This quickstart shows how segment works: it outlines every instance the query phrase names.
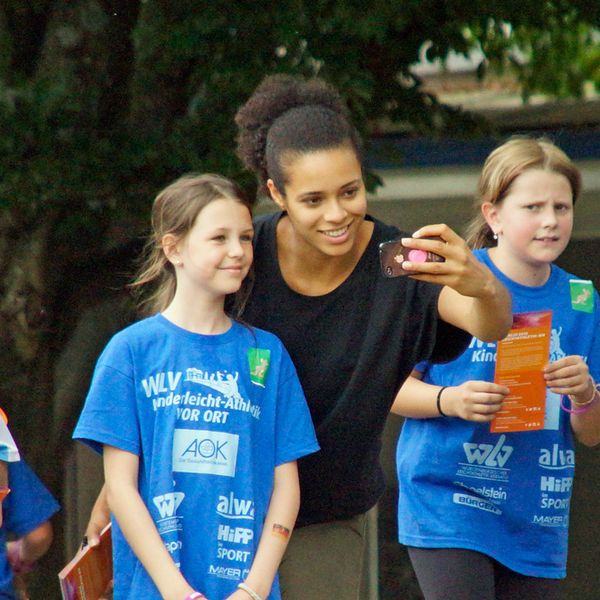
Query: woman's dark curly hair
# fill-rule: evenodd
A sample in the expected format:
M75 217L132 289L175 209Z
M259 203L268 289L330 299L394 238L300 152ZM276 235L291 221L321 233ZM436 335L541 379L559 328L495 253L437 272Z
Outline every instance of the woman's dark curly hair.
M284 194L286 179L281 159L289 159L309 152L337 147L346 144L353 148L362 165L362 142L358 132L351 123L348 109L337 91L321 79L304 79L288 75L278 74L264 78L252 95L236 114L235 121L238 127L238 155L245 167L256 174L262 191L266 191L266 181L271 178L280 192Z

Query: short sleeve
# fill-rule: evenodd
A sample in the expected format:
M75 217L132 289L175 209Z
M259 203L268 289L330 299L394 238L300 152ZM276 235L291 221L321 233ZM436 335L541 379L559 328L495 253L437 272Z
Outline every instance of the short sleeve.
M429 368L431 363L430 363L426 361L421 361L415 365L413 370L417 371L422 374L427 372Z
M138 455L141 449L138 417L136 407L136 393L133 375L133 366L128 344L119 338L113 338L99 359L82 412L72 437L85 443L95 450L101 453L103 445L110 445Z
M17 462L9 463L9 485L12 491L3 502L4 528L8 531L20 537L32 531L50 519L59 509L59 504L24 460Z

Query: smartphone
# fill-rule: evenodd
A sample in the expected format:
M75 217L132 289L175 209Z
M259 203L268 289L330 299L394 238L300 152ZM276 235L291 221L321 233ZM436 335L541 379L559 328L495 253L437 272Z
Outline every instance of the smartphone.
M435 253L418 249L405 247L401 240L393 240L379 244L379 250L381 269L384 276L390 278L406 275L414 274L417 272L404 270L401 265L403 261L409 261L417 263L424 262L445 262L445 258ZM439 236L431 236L418 239L432 239L441 240Z

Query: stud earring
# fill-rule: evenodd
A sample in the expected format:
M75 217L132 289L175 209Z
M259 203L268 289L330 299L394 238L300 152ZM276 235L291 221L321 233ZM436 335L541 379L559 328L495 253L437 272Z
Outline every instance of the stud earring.
M494 232L493 235L493 239L496 240L498 239L498 234Z

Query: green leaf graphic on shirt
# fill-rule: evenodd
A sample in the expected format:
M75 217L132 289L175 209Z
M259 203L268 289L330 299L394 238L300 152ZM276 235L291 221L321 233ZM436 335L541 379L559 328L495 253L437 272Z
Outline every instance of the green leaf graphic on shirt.
M264 387L270 361L270 349L253 348L247 351L250 370L250 376L252 383L259 385Z
M576 310L592 314L594 306L594 290L592 282L588 280L570 280L570 284L571 304L573 309Z

